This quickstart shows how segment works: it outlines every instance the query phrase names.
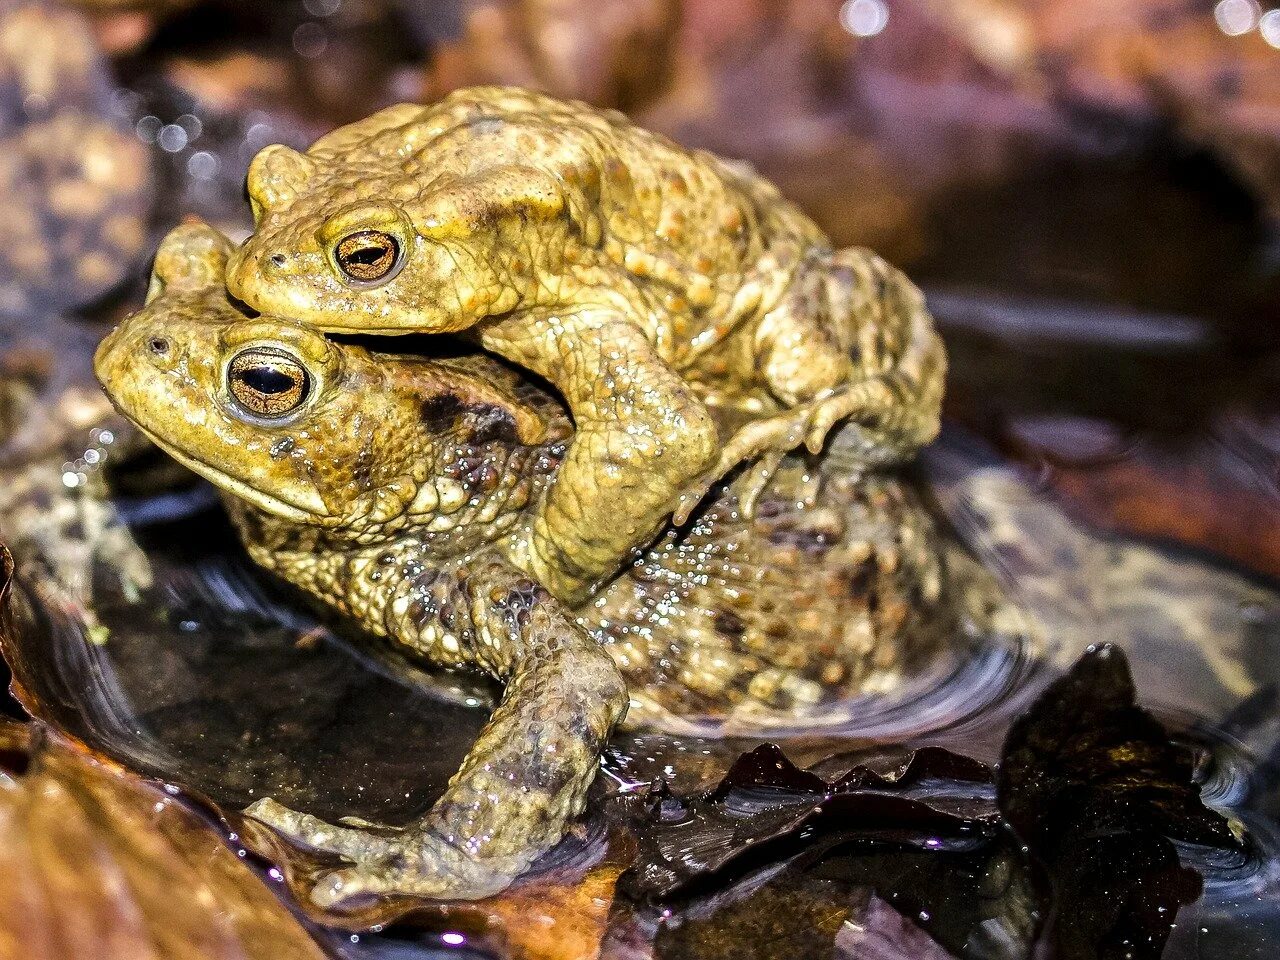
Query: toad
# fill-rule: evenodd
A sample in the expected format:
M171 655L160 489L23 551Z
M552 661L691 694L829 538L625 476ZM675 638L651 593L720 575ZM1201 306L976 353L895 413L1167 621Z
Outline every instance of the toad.
M576 428L555 482L543 489L513 547L513 561L561 599L578 603L674 513L679 524L712 484L740 463L765 455L763 473L802 442L815 452L838 420L853 423L847 456L867 468L904 460L936 434L945 359L921 294L902 274L866 249L836 250L813 222L751 170L636 127L620 114L516 88L479 87L458 91L432 106L398 105L328 134L303 153L276 144L254 158L246 178L257 230L232 258L227 281L231 294L258 311L292 317L321 331L343 334L454 333L547 379L566 399ZM709 409L726 393L753 396L754 417L723 438Z
M502 889L559 840L583 806L606 739L630 707L628 722L668 728L690 718L714 718L756 728L817 723L853 694L891 689L963 638L994 634L995 583L948 547L910 489L888 472L863 475L861 427L837 431L821 457L785 457L748 516L739 507L736 485L719 483L682 530L670 526L589 600L574 605L555 597L518 565L520 531L569 460L573 427L560 399L484 354L447 358L379 353L288 320L242 314L225 293L224 269L232 248L216 230L195 223L175 229L159 249L148 304L101 343L95 369L117 409L172 456L220 488L252 560L361 625L435 665L483 671L501 682L505 692L478 740L439 801L417 822L401 829L329 824L264 799L249 811L302 844L343 857L349 864L325 876L312 893L318 904L336 907L368 893L475 899Z

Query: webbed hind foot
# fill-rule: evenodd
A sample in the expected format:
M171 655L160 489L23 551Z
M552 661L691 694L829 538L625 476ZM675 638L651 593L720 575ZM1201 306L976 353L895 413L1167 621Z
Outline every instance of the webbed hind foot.
M803 446L813 454L820 453L831 430L846 420L852 420L858 430L857 441L852 448L870 468L902 459L916 447L914 441L908 443L898 440L898 430L881 430L879 420L903 417L891 390L883 380L877 379L838 387L791 409L743 424L723 445L717 464L681 494L673 519L675 525L682 525L714 486L739 465L757 462L739 488L740 509L749 517L753 512L754 501L785 455Z

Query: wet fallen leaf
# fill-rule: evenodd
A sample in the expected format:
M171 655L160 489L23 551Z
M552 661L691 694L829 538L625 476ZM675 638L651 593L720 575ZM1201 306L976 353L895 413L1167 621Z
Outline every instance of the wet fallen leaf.
M1199 898L1202 888L1200 873L1181 864L1173 841L1227 849L1239 847L1224 818L1204 805L1194 781L1191 751L1174 742L1161 724L1138 705L1126 657L1113 645L1092 647L1066 675L1051 685L1009 732L998 778L1000 805L1005 816L1044 867L1052 886L1053 910L1045 936L1062 960L1105 958L1158 959L1181 907Z
M324 955L299 921L287 911L210 823L155 784L140 780L64 742L41 726L6 722L0 726L0 747L8 773L0 787L0 957L27 960L320 960Z
M681 800L660 787L651 794L646 820L639 829L640 857L623 884L631 895L664 898L731 868L740 869L767 852L776 855L785 844L790 851L819 839L824 846L852 842L878 842L933 850L962 849L990 839L999 824L987 766L934 746L910 752L892 748L825 761L827 767L851 764L846 772L829 780L796 767L776 745L766 744L741 757L718 786L708 794Z
M921 960L948 957L982 957L988 960L1021 960L1027 956L1038 924L1037 899L1025 859L1006 833L965 853L863 848L853 844L818 855L815 861L803 854L783 864L768 864L738 880L679 903L632 908L624 901L614 912L602 956L606 960L709 960L744 957L774 960L815 957L867 960Z
M605 858L574 881L550 885L545 878L532 885L518 886L488 903L489 917L500 924L500 929L492 932L487 940L501 942L504 955L529 960L574 960L598 956L607 929L618 877L634 855L634 840L619 834Z

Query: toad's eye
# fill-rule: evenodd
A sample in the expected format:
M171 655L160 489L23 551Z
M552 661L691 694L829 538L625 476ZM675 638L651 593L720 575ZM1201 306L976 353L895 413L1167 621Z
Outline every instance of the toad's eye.
M311 384L307 371L295 358L281 351L258 347L246 349L235 355L227 369L227 389L238 405L251 414L269 418L281 417L298 408L309 395Z
M335 252L335 259L339 268L349 279L361 283L369 283L388 279L399 266L400 248L396 239L389 234L375 230L364 230L347 236L340 241Z

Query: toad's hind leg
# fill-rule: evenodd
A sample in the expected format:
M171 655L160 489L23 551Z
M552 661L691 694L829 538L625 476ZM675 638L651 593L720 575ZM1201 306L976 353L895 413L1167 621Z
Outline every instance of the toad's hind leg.
M819 450L833 424L846 420L860 432L861 454L868 467L906 460L937 434L946 356L921 293L907 277L874 253L859 247L814 256L807 262L780 303L762 318L756 330L755 347L761 373L771 393L792 409L778 415L774 439L787 444L800 435L811 450ZM732 438L724 452L748 457L762 451L761 426L756 424L753 436L740 449Z
M759 461L746 487L757 487L770 476L782 456L803 444L815 454L821 450L832 427L844 423L845 459L851 469L868 469L907 461L938 433L946 363L944 349L920 291L899 271L868 249L850 248L833 253L816 254L804 263L781 301L761 318L753 336L756 365L767 390L788 409L747 422L723 442L716 465L683 493L674 520L681 524L715 483L742 463ZM741 506L750 514L753 497L746 496Z

